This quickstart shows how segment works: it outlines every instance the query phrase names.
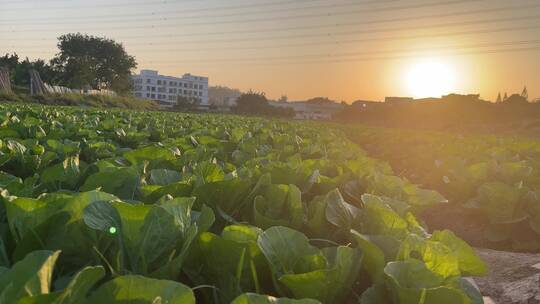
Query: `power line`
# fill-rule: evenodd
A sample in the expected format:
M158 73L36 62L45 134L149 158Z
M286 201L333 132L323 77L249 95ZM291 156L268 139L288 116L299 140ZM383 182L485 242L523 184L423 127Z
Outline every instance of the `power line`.
M197 62L205 63L228 62L243 62L280 60L301 59L318 59L340 57L356 57L362 55L368 55L385 53L387 54L404 53L425 52L467 49L480 48L489 48L497 46L512 46L523 45L540 44L540 39L535 40L524 40L516 41L492 42L472 44L450 45L445 45L436 47L422 48L413 48L398 50L378 50L372 51L350 52L319 54L311 54L278 56L231 58L202 59L200 60L169 60L165 62L174 63Z
M169 49L168 52L175 52L194 51L199 52L203 50L239 50L258 49L281 48L298 47L333 44L335 45L356 43L378 41L405 40L412 40L422 38L426 38L450 36L457 36L477 34L494 33L523 30L539 29L540 25L528 25L526 26L503 27L495 29L477 29L462 31L452 31L437 33L426 33L406 36L402 35L370 37L366 38L345 40L323 41L315 41L285 44L272 44L264 46L235 46L231 47L223 46L208 48L201 47L178 49ZM362 31L369 33L369 31L361 30L354 31L335 33L333 35L319 34L318 37L326 38L328 37L332 38L336 36L350 35L362 33ZM161 43L144 42L140 43L135 43L127 44L128 47L139 46L162 46L167 44ZM386 32L401 30L404 28L394 28L392 29L379 29L379 32L388 31ZM151 52L160 52L161 49L152 49ZM539 16L531 16L531 19L537 20ZM302 38L296 36L290 39L295 39ZM305 38L314 38L314 36L308 36ZM271 38L265 41L273 42ZM415 28L404 29L407 30L414 30ZM472 21L469 25L474 24ZM230 42L230 39L225 42Z
M267 7L282 5L314 2L323 1L321 0L283 0L281 1L265 2L241 4L241 5L218 6L210 8L206 7L202 8L191 8L173 11L169 10L163 12L153 13L154 14L180 14L199 12L206 12L210 9L213 11L218 11L237 10ZM97 8L120 7L131 7L144 6L160 4L170 5L171 4L178 4L185 1L156 1L150 2L146 1L140 2L133 2L120 4L95 5L80 7L82 6L65 6L52 8L47 6L45 9L52 9L56 10L61 9L84 9ZM357 4L375 4L401 1L399 0L362 0L357 2ZM109 15L105 17L132 16L148 16L148 11L143 13ZM32 21L37 19L28 18L24 19L10 19L19 21L23 20ZM85 16L88 18L100 18L104 16L98 15L96 16ZM45 8L38 8L39 10L43 10ZM45 20L49 18L41 18ZM73 20L77 18L69 18ZM197 2L193 0L192 2Z
M540 3L533 3L529 5L499 7L490 9L483 9L463 11L439 14L432 14L417 16L411 16L385 19L365 20L350 22L330 24L320 25L315 25L288 27L282 27L251 30L253 29L243 30L223 31L188 33L172 34L152 34L152 39L157 37L164 38L189 37L194 36L213 35L248 34L272 32L314 29L318 29L344 27L358 25L364 25L395 22L406 21L414 21L427 19L474 15L485 13L502 12L502 11L515 10L532 9L530 8L540 7ZM116 37L120 39L148 38L148 35L128 35ZM28 38L21 38L17 39L10 39L11 41L20 40L28 41ZM49 40L46 38L34 39L32 40ZM35 46L35 42L30 45Z
M332 45L340 45L362 42L381 40L387 41L400 40L411 40L425 38L451 36L458 36L476 34L495 33L524 30L540 29L540 25L535 25L533 26L506 27L488 30L480 30L458 31L433 34L427 34L406 36L376 37L365 39L354 39L337 41L294 43L296 44L273 44L268 46L242 47L235 46L233 47L223 47L201 48L168 49L152 49L146 50L152 53L163 52L182 52L191 51L195 52L219 50L242 50L275 49L291 48L309 46ZM142 54L145 50L136 52Z
M315 18L322 17L333 17L351 15L362 13L387 12L391 11L412 9L453 5L458 4L485 1L487 0L447 0L445 1L428 4L418 4L397 6L380 8L375 8L355 10L350 10L341 12L321 13L312 13L290 16L278 16L263 18L257 18L238 20L207 21L192 23L180 23L168 25L161 25L160 28L166 27L189 26L212 25L234 24L255 23L274 21L297 19ZM86 30L93 30L112 29L116 30L123 29L146 29L150 27L147 25L142 25L140 26L135 26L113 27L109 26L86 28ZM6 30L0 32L11 33L47 32L56 29L41 29L37 30ZM204 16L200 16L196 18L204 18ZM156 28L153 24L150 28ZM64 28L59 29L63 30Z
M416 58L419 54L400 54L402 55L384 56L361 57L346 59L337 59L321 60L321 59L305 61L296 61L284 62L286 61L279 62L279 64L298 65L311 64L334 63L347 63L369 61L390 60L405 59ZM448 56L471 55L481 55L505 53L533 51L540 51L540 46L530 46L532 47L512 48L496 49L472 51L456 52L449 50L445 53L436 55L439 57ZM259 66L276 66L277 62L272 62L260 63L255 62L249 63L248 67ZM172 67L171 62L167 62L145 61L146 64L166 64L168 67ZM184 65L192 63L198 65L204 62L187 62L181 64ZM233 63L238 64L238 61ZM238 67L240 66L236 65L234 66Z
M164 12L160 14L152 13L150 18L141 18L141 17L150 15L147 13L130 14L129 17L136 16L141 16L135 19L119 19L118 17L126 17L121 15L109 16L98 16L91 18L87 16L81 16L81 18L62 18L61 21L51 22L48 18L42 19L47 21L39 23L34 22L27 24L21 24L19 19L14 21L9 19L10 22L0 21L0 24L7 25L27 26L30 25L55 25L72 24L69 22L77 21L86 22L89 20L117 17L106 22L111 23L122 23L132 21L139 23L147 21L162 21L175 20L171 18L179 17L183 19L215 18L232 17L259 14L264 14L282 12L300 11L317 9L340 8L344 8L368 4L378 4L395 2L400 0L370 0L368 1L357 1L346 3L339 3L318 5L299 7L293 7L270 9L262 11L249 12L236 12L224 14L185 16L186 10L171 12ZM312 2L315 0L300 0L292 1L288 0L286 1L279 1L268 3L265 5L252 5L250 6L260 8L260 7L280 5L291 3L296 4L304 2ZM165 17L161 17L164 15L176 15L170 18ZM222 7L222 9L226 8L228 11L232 7ZM25 19L28 20L34 21L39 19ZM212 11L219 10L212 7ZM234 7L237 8L247 8L245 7ZM202 11L206 11L209 9L205 9ZM175 16L179 14L181 16Z
M112 3L107 4L95 5L97 4L89 5L74 5L68 6L64 5L60 6L46 7L25 7L7 8L3 9L4 12L17 11L23 10L27 11L33 9L37 9L41 11L46 10L65 10L80 9L103 8L126 7L128 6L132 7L137 6L143 6L166 5L171 5L183 3L188 2L196 2L209 1L207 0L149 0L143 1L133 1L122 3L110 4ZM64 2L71 2L73 1L67 0ZM13 1L14 3L18 1ZM317 0L310 0L315 1Z

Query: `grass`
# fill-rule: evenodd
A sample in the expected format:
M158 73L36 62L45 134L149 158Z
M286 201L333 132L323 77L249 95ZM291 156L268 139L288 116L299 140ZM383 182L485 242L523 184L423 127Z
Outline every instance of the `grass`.
M101 108L118 108L140 110L157 110L158 108L157 104L153 102L136 98L129 96L115 96L97 95L65 94L51 94L30 96L26 94L6 93L0 92L0 102L15 102L34 103L48 105L71 106L83 106Z

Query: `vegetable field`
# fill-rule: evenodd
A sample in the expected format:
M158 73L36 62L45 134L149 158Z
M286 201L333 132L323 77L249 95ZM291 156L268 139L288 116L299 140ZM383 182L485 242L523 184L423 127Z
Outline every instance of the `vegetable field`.
M439 192L421 188L397 176L387 164L369 157L340 130L323 125L214 115L194 115L11 105L0 107L0 185L2 189L0 211L0 303L216 303L257 304L261 303L464 304L482 303L482 297L464 277L486 274L486 266L466 243L447 230L429 232L416 215L447 201ZM519 163L509 165L509 174L521 172ZM522 215L502 216L512 220ZM498 189L499 184L487 184Z
M471 214L475 223L481 222L486 224L482 238L491 244L514 250L540 252L540 142L527 139L487 137L468 137L439 133L376 128L356 127L348 130L350 137L365 147L374 155L390 162L393 167L414 182L439 191L453 204L452 208L458 210L464 214Z

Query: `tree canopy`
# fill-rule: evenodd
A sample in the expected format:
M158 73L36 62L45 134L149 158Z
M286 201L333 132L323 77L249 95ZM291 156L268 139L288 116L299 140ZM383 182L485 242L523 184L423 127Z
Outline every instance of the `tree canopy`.
M103 88L112 90L121 93L129 92L131 83L130 78L131 72L137 65L135 58L127 54L122 44L115 42L114 40L77 33L64 35L58 38L58 43L59 53L50 61L55 70L59 72L60 78L60 82L64 85L73 88Z
M290 117L294 117L294 111L289 108L284 108L274 107L270 105L264 93L260 93L252 91L242 94L237 100L237 105L235 111L240 114L257 115L269 116Z

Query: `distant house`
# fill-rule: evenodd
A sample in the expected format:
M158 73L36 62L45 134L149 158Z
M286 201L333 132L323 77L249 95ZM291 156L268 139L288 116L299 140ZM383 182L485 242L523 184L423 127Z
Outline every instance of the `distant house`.
M336 103L324 103L302 102L280 102L270 101L269 103L271 106L285 108L290 108L294 110L295 114L294 118L300 120L330 120L337 113L341 111L348 106L342 104Z
M410 97L386 97L385 99L385 103L392 104L400 104L409 103L414 101L414 98Z

